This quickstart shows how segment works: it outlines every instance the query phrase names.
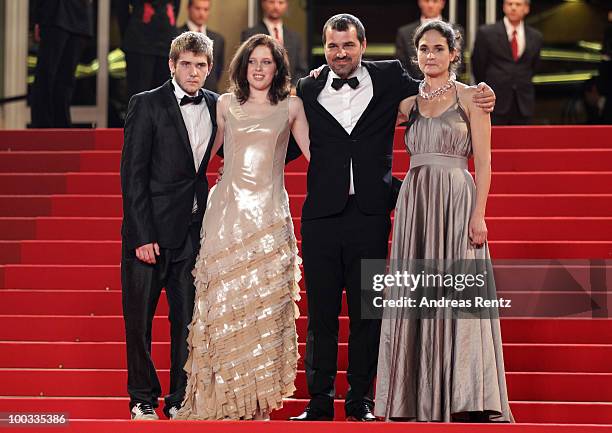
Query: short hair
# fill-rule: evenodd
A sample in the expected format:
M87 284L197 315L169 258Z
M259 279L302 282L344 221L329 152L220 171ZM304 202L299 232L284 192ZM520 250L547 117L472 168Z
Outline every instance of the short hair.
M356 28L357 36L359 42L363 44L365 37L365 29L363 25L359 19L355 16L347 13L341 13L333 16L327 20L323 27L322 34L322 41L325 46L326 40L326 32L328 28L333 30L340 31L348 31L351 25Z
M273 79L268 93L268 97L271 103L274 105L288 97L290 93L290 77L288 57L285 48L277 41L268 35L262 34L256 34L247 39L238 49L231 62L229 68L230 90L237 98L241 104L246 102L250 95L250 89L247 77L247 73L250 56L258 46L265 46L270 50L277 69Z
M461 61L461 35L459 31L454 29L451 24L440 20L433 20L420 25L416 30L413 39L414 46L418 54L418 45L423 36L427 31L434 30L441 34L446 40L450 51L455 51L455 59L449 64L449 71L455 72L459 66ZM417 63L418 63L416 58L412 60Z
M172 40L169 54L169 58L176 64L181 53L187 52L191 52L197 55L203 54L207 57L209 64L212 64L213 58L213 41L207 36L202 33L189 31L181 34Z
M198 1L196 0L188 0L188 6L187 6L188 8L192 6L194 2L194 1ZM204 0L207 1L212 2L212 0Z

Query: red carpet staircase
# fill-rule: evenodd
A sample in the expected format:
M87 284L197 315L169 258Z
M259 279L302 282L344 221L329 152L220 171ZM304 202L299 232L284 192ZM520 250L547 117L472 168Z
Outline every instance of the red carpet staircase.
M126 388L125 353L119 277L121 202L118 170L122 140L122 130L72 131L0 131L0 412L67 412L71 421L66 431L144 431L141 423L123 421L129 416ZM530 128L496 128L493 141L493 181L487 212L493 258L612 259L612 127L534 127ZM459 432L510 430L525 432L568 431L612 431L612 318L534 319L502 319L507 378L512 409L519 426L458 425L317 423L307 425L274 421L268 424L223 422L207 427L191 422L160 422L146 424L146 431L236 431L262 429L287 432L321 431L416 431ZM162 296L155 321L153 352L165 391L168 385L169 341L166 299ZM306 162L302 159L288 165L286 179L298 236L300 209L304 199ZM273 417L279 421L300 412L308 400L304 372L299 370L296 395ZM337 393L340 398L346 393L346 376L348 319L342 316ZM393 172L403 177L409 163L402 144L402 131L398 130ZM304 352L306 317L298 319L300 351ZM533 295L516 286L507 289L519 298ZM344 420L342 400L336 400L336 419ZM306 314L305 296L299 307ZM215 160L210 171L215 171L219 161ZM35 427L19 431L40 431Z

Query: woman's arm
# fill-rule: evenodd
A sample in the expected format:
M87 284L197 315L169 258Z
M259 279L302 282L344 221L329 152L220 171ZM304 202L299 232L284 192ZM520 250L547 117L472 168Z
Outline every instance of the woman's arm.
M414 105L416 98L416 96L411 96L404 99L400 102L398 110L401 115L408 117Z
M289 112L291 128L291 131L295 140L306 159L310 162L310 154L309 147L310 143L309 138L309 125L305 113L302 101L299 97L290 96L289 105Z
M462 106L467 108L470 125L475 171L476 199L470 220L469 227L469 235L473 245L480 246L487 240L487 230L485 219L486 204L490 187L491 179L491 127L490 114L484 111L473 101L473 94L479 90L472 88L463 88L458 89Z
M217 105L216 113L217 129L215 138L211 152L211 159L215 156L221 147L223 143L224 139L225 119L225 115L229 102L230 94L223 94L218 98Z

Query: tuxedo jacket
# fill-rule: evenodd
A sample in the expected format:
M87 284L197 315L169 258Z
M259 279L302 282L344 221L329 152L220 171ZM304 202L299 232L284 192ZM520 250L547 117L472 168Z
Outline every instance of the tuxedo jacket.
M399 28L396 37L396 58L401 62L403 67L407 70L412 77L416 79L423 79L423 74L418 67L419 66L412 61L417 55L413 40L416 29L421 25L420 19L416 21L403 26ZM464 36L464 32L461 26L453 24L453 28L460 33L463 38ZM458 74L463 72L465 68L460 66Z
M290 67L291 81L292 85L296 85L297 81L308 74L308 67L306 59L306 54L299 34L283 25L283 40L284 46L287 52ZM261 21L256 25L243 31L241 34L241 42L243 42L255 34L269 34L267 26Z
M178 248L183 242L192 219L194 194L197 198L198 212L197 218L201 221L205 209L208 193L206 170L217 128L216 119L216 103L218 95L205 89L203 103L207 103L212 123L212 132L207 150L196 172L192 151L187 130L170 80L160 87L133 96L129 103L124 132L124 142L121 160L121 184L123 200L123 214L122 235L127 247L131 249L156 241L163 248Z
M362 61L362 65L367 69L372 79L373 97L350 134L338 122L317 100L328 78L329 67L325 67L317 79L307 77L300 80L297 87L297 94L302 98L310 129L310 148L311 158L307 174L307 193L302 212L302 219L313 219L338 214L345 208L348 198L350 175L350 163L352 159L355 194L358 206L363 213L372 215L385 214L394 208L398 191L391 175L394 134L399 104L401 100L418 92L418 82L411 78L397 60L384 61Z
M122 35L122 49L127 52L168 57L171 41L178 35L179 31L176 25L180 4L180 0L122 0L117 10L117 15ZM152 14L147 12L153 10Z
M540 59L540 52L542 45L542 35L536 30L525 24L525 34L526 44L524 54L515 62L512 56L512 50L503 21L499 21L495 24L484 26L478 30L472 54L472 65L474 76L477 82L485 81L496 92L496 100L495 113L501 115L507 114L511 108L512 100L515 96L522 115L529 117L533 115L535 104L535 93L532 79Z
M32 3L32 9L33 19L35 23L42 25L56 26L68 32L90 37L93 36L94 27L93 20L93 0L34 0Z
M222 76L224 68L224 53L225 41L222 35L207 28L206 32L207 36L213 41L213 68L206 80L204 86L204 88L220 94L218 90L219 82ZM180 33L189 31L188 26L186 25L180 28Z

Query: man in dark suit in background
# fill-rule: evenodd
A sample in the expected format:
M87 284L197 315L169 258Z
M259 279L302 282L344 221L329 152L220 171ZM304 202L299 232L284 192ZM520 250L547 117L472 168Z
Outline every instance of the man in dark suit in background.
M31 126L35 128L69 128L71 124L70 108L75 82L75 72L79 58L88 38L93 37L93 0L35 0L32 4L35 27L35 39L40 41L34 82L30 99L31 111Z
M219 82L223 74L225 41L222 35L209 29L207 25L209 17L211 4L211 0L189 0L188 5L188 18L187 22L180 30L181 32L190 31L201 32L208 36L213 42L213 61L212 68L208 77L205 82L204 88L218 93Z
M399 28L396 37L396 57L413 78L422 79L423 75L417 64L413 62L417 55L413 40L414 34L416 30L420 25L433 20L443 20L442 13L445 6L445 0L418 0L418 6L421 12L420 19ZM463 28L457 24L452 26L460 33L463 38L464 35ZM463 72L463 67L457 73Z
M178 33L176 26L176 18L180 4L180 0L123 0L117 12L122 35L122 48L125 54L127 69L128 99L135 94L160 86L168 79L167 59L171 41Z
M490 84L496 93L498 102L492 115L492 123L496 125L514 125L529 124L534 113L535 103L535 92L532 79L540 59L540 52L542 45L542 34L524 23L524 18L529 12L530 0L504 0L503 9L505 16L503 20L491 25L481 27L477 34L472 55L472 64L473 72L476 82L485 81Z
M170 418L174 417L184 397L186 384L185 364L188 356L188 326L192 317L195 293L192 272L199 247L200 231L208 193L206 170L217 128L216 117L217 94L201 88L208 74L209 65L212 60L212 41L202 33L188 32L177 37L172 43L168 64L173 78L156 89L138 94L131 98L126 119L120 172L123 202L122 247L121 269L123 313L125 322L128 378L131 419L157 419L155 412L162 389L151 357L152 323L162 286L168 298L171 344L170 390L165 398L164 413Z
M261 0L261 6L263 14L263 20L254 26L245 30L241 33L241 42L256 34L267 34L278 40L285 48L287 52L289 61L292 86L295 86L298 80L306 75L308 70L306 59L306 55L300 35L283 25L283 18L288 8L288 0Z

